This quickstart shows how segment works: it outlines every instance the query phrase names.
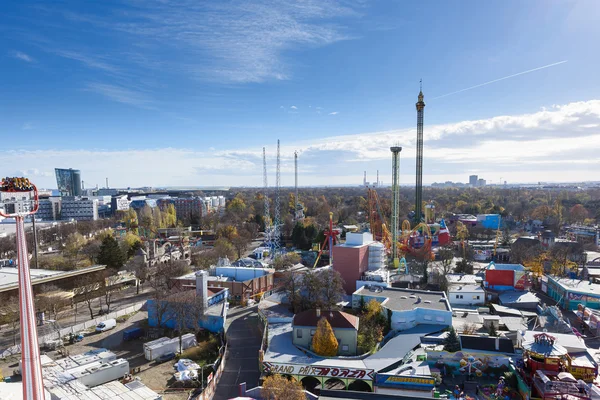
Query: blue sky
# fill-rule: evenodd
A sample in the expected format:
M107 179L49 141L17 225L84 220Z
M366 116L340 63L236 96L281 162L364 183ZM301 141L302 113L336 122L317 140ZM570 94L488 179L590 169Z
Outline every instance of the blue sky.
M282 142L282 184L292 184L293 150L300 151L300 184L360 184L365 169L372 178L378 168L384 182L391 181L389 145L398 143L404 147L401 159L401 184L414 183L415 104L421 77L426 101L424 181L464 181L474 172L492 181L530 182L592 180L600 162L595 150L600 147L600 81L597 76L600 54L593 49L600 34L600 4L594 1L488 1L437 2L322 0L290 1L112 1L10 2L4 5L0 36L0 91L0 135L7 140L0 162L1 175L26 173L40 186L54 187L53 167L80 168L87 185L102 184L106 175L115 186L169 185L262 185L262 146L266 146L272 171L277 138ZM540 67L545 68L453 94L444 95Z

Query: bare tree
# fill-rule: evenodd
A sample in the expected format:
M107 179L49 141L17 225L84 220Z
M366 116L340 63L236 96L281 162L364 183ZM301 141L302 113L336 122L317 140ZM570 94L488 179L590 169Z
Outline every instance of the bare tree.
M140 293L140 289L143 283L148 279L149 275L149 268L147 264L142 257L133 257L126 266L127 269L133 272L137 280L137 288L136 290L138 295Z
M38 294L35 296L36 304L38 310L49 313L52 318L50 319L58 320L60 311L66 307L68 303L69 294L55 285L51 284L45 284L40 286Z
M242 257L243 253L247 250L251 241L251 239L243 234L239 234L232 239L232 243L237 253L238 259ZM241 231L244 232L246 231Z
M185 331L193 329L197 332L201 327L201 321L203 321L205 309L204 310L202 299L196 296L196 290L182 290L173 294L168 301L169 307L168 312L174 321L179 337L179 347L181 353L182 349L182 337Z
M330 270L326 270L318 274L317 280L321 285L320 301L322 306L330 310L336 308L338 303L343 299L344 289L343 287L344 281L339 272L331 269Z
M285 272L282 282L282 286L290 304L291 308L294 313L299 312L301 308L301 297L300 293L301 283L301 277L291 271Z
M189 266L184 262L175 261L164 264L157 264L153 271L149 276L149 284L154 289L153 296L158 327L160 327L173 316L169 311L169 298L173 293L170 283L171 278L183 275L187 269L189 272Z
M114 274L109 270L105 270L105 279L104 300L107 307L106 313L110 313L110 306L114 298L114 295L119 289L117 285L120 280L118 274Z
M74 292L76 301L80 299L86 302L90 313L90 318L94 319L94 314L91 302L102 294L104 286L104 280L102 275L88 274L76 279Z
M19 332L20 324L20 314L19 299L16 297L10 297L5 303L0 310L0 324L8 324L10 325L13 338L13 345L17 345L17 337Z

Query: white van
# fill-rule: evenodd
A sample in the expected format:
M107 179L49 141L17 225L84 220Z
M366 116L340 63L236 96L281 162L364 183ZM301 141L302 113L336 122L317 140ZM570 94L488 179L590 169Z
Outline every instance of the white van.
M96 332L102 332L107 331L116 327L116 320L114 319L109 319L99 323L96 327Z

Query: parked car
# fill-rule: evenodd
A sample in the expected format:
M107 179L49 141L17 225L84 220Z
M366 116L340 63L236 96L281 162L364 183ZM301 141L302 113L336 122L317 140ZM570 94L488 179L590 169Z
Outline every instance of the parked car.
M99 323L96 327L96 332L103 332L107 331L116 327L116 320L114 319L109 319Z
M176 357L176 354L172 352L164 354L156 359L156 363L159 364L172 360Z

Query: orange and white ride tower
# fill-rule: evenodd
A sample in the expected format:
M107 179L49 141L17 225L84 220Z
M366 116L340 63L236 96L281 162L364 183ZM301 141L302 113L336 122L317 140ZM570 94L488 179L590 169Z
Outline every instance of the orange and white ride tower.
M37 188L25 178L4 178L1 183L0 190L0 215L9 218L14 218L16 222L16 234L18 261L18 271L21 343L22 365L21 370L23 386L23 399L32 400L45 400L41 364L36 325L34 301L29 265L24 222L24 218L37 212L39 204Z

